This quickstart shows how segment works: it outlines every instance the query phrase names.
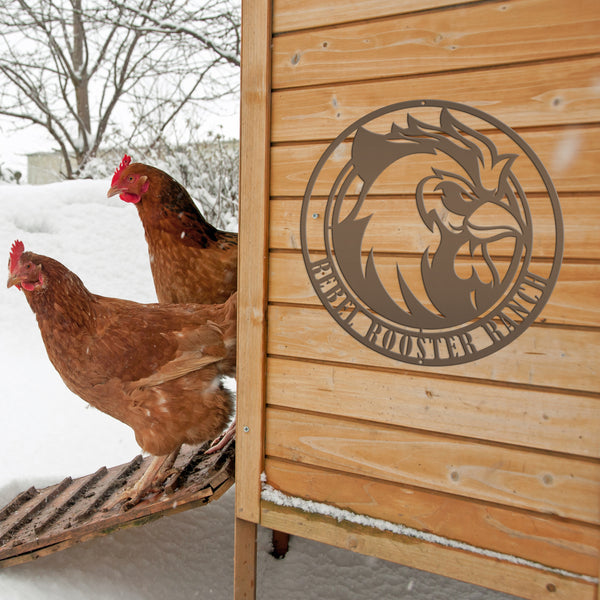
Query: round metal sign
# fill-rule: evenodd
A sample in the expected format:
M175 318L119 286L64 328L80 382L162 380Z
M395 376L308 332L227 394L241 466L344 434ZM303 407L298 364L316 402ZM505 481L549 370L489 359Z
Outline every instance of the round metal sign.
M401 361L421 365L453 365L475 360L505 347L528 328L544 307L556 282L563 254L563 227L558 195L544 166L528 144L508 126L478 109L449 101L419 100L393 104L369 113L344 130L322 154L308 182L301 212L301 244L307 272L321 302L341 327L372 350ZM532 190L527 199L525 189Z

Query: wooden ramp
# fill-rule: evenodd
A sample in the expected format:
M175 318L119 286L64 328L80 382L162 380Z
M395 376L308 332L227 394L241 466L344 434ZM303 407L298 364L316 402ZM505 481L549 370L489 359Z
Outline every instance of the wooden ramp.
M93 474L73 479L68 477L58 484L39 490L33 487L21 493L0 511L0 568L24 563L128 526L143 524L161 517L204 505L221 497L234 482L235 439L219 452L209 455L204 454L207 446L181 451L175 466L182 469L174 493L159 493L145 500L126 512L118 506L106 511L105 507L127 486L133 485L142 474L152 457L143 458L141 454L128 463L110 468L102 467Z

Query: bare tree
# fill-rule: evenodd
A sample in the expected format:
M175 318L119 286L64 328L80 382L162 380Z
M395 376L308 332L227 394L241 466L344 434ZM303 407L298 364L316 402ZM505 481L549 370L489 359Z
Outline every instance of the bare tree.
M239 59L239 0L61 0L0 0L0 114L44 128L56 142L64 158L67 178L72 178L110 137L111 145L150 147L172 133L177 140L184 138L190 122L197 122L203 103L237 91Z

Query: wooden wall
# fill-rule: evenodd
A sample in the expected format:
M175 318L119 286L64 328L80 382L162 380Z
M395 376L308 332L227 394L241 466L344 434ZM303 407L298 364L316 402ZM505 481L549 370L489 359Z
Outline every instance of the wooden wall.
M596 0L455 1L451 0L287 0L244 0L242 95L242 160L240 226L240 345L238 385L237 515L240 519L299 534L529 598L596 598L600 548L600 249L600 3ZM360 344L339 327L319 301L306 274L300 246L300 209L308 178L328 144L356 119L384 105L421 98L439 98L467 104L500 118L526 140L547 167L560 196L565 232L564 260L556 288L537 321L515 341L489 357L458 366L426 368L389 359ZM338 524L260 501L259 475L264 470L270 484L288 494L322 502L589 577L574 578L423 542L405 543L397 537ZM564 143L573 143L572 161L554 160ZM534 200L542 191L534 187L525 191ZM391 192L381 191L382 211ZM538 261L549 261L542 248Z

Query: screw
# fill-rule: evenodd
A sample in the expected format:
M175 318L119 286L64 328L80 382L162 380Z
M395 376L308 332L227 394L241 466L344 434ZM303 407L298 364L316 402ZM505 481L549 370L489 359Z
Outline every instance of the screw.
M247 433L251 430L250 429L248 426L244 426L243 429L244 432Z
M319 216L319 213L313 213L312 216L313 219L315 219L319 218L320 214Z

